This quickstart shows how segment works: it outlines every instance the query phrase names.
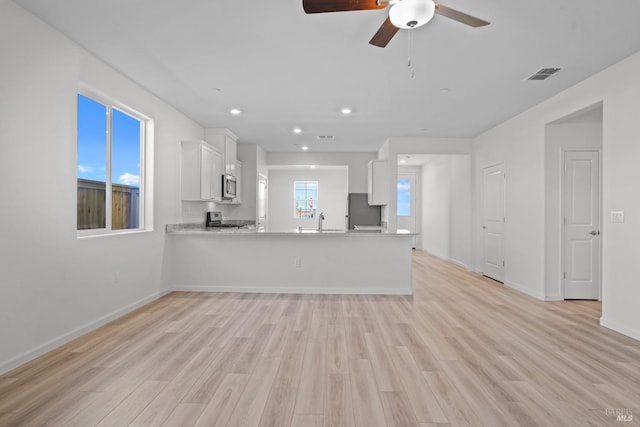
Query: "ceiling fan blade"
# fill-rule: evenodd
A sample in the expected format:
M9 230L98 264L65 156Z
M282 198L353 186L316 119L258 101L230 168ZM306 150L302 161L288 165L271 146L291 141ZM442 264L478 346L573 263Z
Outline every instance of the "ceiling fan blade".
M388 1L366 0L303 0L303 8L306 14L316 13L335 12L362 10L382 9L388 6Z
M375 46L384 48L394 36L398 32L399 28L398 28L392 24L390 18L387 18L372 38L369 43Z
M483 20L461 12L442 5L437 3L436 5L435 13L439 14L454 20L473 27L480 27L491 24L488 22Z

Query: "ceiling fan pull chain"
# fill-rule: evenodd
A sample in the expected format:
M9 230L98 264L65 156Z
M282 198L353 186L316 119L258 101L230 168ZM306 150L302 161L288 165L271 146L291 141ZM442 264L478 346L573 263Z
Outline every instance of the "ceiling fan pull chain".
M413 40L413 30L411 27L408 32L408 62L409 74L410 78L414 78L414 70L412 66L412 62Z
M410 69L411 65L412 45L412 39L413 31L414 30L410 29L408 31L408 38L407 36L408 44L408 66Z

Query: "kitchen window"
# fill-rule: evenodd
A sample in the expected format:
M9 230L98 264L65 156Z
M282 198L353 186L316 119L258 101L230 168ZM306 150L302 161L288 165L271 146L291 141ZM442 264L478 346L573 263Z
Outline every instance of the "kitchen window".
M318 181L294 181L294 218L310 219L315 217L318 207Z
M77 95L77 228L79 236L144 229L144 160L146 127L149 121L146 117L126 107L91 94L82 93Z

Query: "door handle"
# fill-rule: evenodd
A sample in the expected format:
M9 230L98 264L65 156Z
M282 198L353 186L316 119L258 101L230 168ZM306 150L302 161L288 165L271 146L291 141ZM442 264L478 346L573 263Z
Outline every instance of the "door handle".
M593 236L600 235L600 231L598 230L593 230L590 232L588 233Z

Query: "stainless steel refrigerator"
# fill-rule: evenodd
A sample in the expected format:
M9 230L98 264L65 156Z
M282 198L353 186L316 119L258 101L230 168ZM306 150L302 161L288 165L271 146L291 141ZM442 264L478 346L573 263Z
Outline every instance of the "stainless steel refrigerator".
M368 193L349 193L348 196L347 209L348 229L353 230L355 226L381 226L381 206L370 206L368 203Z

